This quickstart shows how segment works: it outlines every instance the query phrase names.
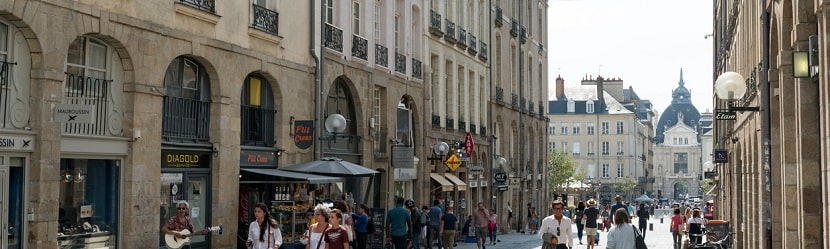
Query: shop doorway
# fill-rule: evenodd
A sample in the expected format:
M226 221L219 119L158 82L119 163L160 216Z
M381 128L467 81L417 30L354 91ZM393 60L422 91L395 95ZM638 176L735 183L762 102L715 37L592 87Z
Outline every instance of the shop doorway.
M210 186L209 173L181 172L175 173L162 173L162 198L160 227L177 214L177 203L181 201L187 201L190 207L188 215L191 219L195 230L199 231L206 227L210 226L209 222L210 212L210 197L209 192ZM192 236L190 242L191 248L210 248L208 236ZM163 234L160 237L160 247L165 248Z
M24 171L25 157L12 157L0 156L0 210L0 229L0 245L0 249L17 249L22 248L23 217L24 189Z

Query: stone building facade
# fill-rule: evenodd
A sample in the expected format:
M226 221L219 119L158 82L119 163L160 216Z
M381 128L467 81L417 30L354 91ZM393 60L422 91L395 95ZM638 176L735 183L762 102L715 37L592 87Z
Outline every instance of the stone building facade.
M716 1L713 12L714 30L714 81L725 72L736 72L745 79L747 89L745 94L730 101L720 99L715 95L716 118L721 111L734 107L759 107L759 111L736 111L736 120L714 120L714 151L724 151L724 162L716 163L717 180L716 218L730 221L737 238L738 248L827 248L830 244L827 234L830 229L830 172L827 162L830 154L827 121L830 117L830 91L826 66L830 61L826 52L830 47L827 42L828 26L828 1ZM812 51L810 73L806 78L795 78L793 58L796 51Z

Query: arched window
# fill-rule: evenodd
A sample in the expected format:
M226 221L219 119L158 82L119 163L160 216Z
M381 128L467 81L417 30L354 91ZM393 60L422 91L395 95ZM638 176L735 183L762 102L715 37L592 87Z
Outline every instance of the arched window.
M69 46L66 61L65 81L63 89L64 95L63 103L68 104L85 106L93 113L91 121L78 120L74 123L65 122L63 132L67 133L91 135L118 135L122 133L120 124L109 124L108 121L121 119L111 119L111 115L122 115L121 101L113 101L113 97L120 100L122 81L114 83L114 79L121 79L122 66L113 48L103 41L92 37L81 36L75 39ZM119 128L109 130L110 126ZM114 73L118 73L118 77L114 77ZM116 94L120 96L111 96Z
M267 147L271 147L275 144L274 134L275 112L273 96L270 85L267 80L260 76L255 74L247 76L242 89L241 118L241 145L247 145Z
M164 101L162 136L165 141L186 142L207 142L209 137L210 101L209 80L205 68L200 63L189 57L180 56L172 61L165 73L164 83L166 90Z

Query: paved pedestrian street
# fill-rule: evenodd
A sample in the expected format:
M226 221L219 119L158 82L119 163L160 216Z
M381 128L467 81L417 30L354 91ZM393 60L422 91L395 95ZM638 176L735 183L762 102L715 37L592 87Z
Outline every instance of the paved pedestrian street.
M488 240L489 243L486 245L486 249L530 249L541 248L541 241L537 234L526 234L518 233L514 232L497 236L497 240L501 241L494 245ZM646 229L645 241L649 248L658 249L672 249L672 235L669 231L670 217L666 216L661 224L659 217L654 217L648 222L653 226L653 230ZM587 248L586 237L583 233L582 245L580 245L576 235L576 225L573 225L574 237L573 245L575 249L580 249ZM473 243L458 242L455 248L460 249L475 249L477 244ZM605 249L607 232L601 232L600 243L594 248L601 249ZM633 218L633 224L638 224L638 218Z

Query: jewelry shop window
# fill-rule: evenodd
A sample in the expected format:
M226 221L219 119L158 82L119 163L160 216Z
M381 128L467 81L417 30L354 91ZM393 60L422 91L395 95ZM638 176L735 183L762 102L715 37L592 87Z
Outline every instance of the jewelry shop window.
M58 240L60 248L111 248L117 245L119 207L119 170L117 160L86 159L61 159L60 175L61 179L60 183Z

